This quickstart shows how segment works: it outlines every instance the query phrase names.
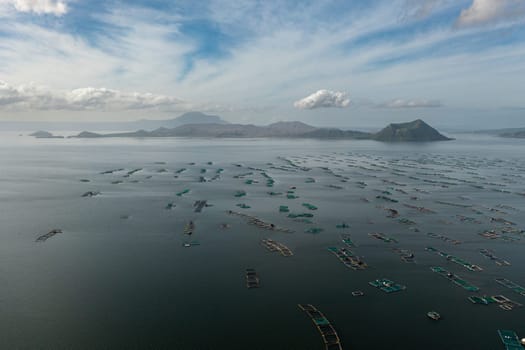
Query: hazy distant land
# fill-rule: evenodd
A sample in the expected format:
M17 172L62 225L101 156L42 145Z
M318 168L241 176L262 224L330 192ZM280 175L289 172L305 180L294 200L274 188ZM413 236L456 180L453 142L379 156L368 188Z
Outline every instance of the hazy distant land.
M339 128L319 128L298 121L274 123L266 126L258 126L250 124L230 124L216 116L210 116L197 112L183 114L178 118L171 120L171 125L177 125L173 127L163 126L150 131L143 129L131 132L101 134L88 131L84 131L73 137L82 138L125 137L205 137L228 138L253 138L257 137L274 138L304 138L327 139L349 139L372 140L391 142L412 142L445 141L450 139L439 132L420 119L405 123L391 124L376 133L337 129Z
M503 137L512 138L525 138L525 130L521 129L520 130L507 132L499 134L499 136Z
M45 131L39 130L41 131L37 131L29 135L37 138L65 138L62 136L55 135L47 131Z
M160 120L143 119L125 122L82 123L40 122L0 122L0 127L4 130L25 130L32 128L40 130L29 135L38 138L64 138L43 130L85 130L73 137L82 138L117 137L185 137L249 138L258 137L291 138L340 139L352 139L373 140L389 142L398 142L413 141L418 142L451 140L420 119L411 122L390 124L378 132L348 130L332 127L316 127L297 121L275 123L265 126L260 126L249 124L238 124L230 123L218 116L195 111L185 113L176 118ZM507 128L503 129L477 130L463 131L478 134L484 134L509 138L525 138L525 128Z
M521 127L522 128L512 128L492 129L475 131L474 133L479 134L484 134L498 136L508 138L525 138L525 128Z

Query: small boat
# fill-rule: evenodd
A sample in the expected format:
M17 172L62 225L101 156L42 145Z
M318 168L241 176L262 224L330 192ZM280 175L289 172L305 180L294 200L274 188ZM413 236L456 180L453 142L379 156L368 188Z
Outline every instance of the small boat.
M352 292L352 296L356 297L357 296L362 296L365 294L362 291L358 290Z
M441 318L440 314L434 311L431 311L427 313L427 316L432 319L437 321L438 320Z

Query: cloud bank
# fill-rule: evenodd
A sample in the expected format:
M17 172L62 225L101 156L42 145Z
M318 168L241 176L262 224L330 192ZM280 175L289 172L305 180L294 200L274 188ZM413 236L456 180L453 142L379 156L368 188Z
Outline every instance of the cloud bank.
M350 106L350 100L345 92L333 91L323 89L317 91L306 97L295 102L294 103L294 107L301 109L307 109L326 108L333 107L342 108Z
M151 109L167 111L181 111L190 109L192 106L188 103L176 97L147 93L127 92L104 88L97 88L89 87L70 90L52 90L46 87L33 84L14 86L10 85L4 81L0 81L0 109L17 110L70 110L79 111L83 110L96 111L117 111Z
M411 100L399 99L395 99L378 105L378 107L385 108L431 108L442 107L442 103L440 101L432 100Z
M525 15L525 2L522 0L473 0L471 6L466 9L462 10L460 15L457 21L457 25L462 26L472 26L485 24L493 22L497 22L508 19L511 20Z

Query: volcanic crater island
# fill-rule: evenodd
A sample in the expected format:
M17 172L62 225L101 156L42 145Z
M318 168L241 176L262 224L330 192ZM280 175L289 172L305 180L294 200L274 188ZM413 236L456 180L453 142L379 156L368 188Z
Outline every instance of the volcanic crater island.
M177 118L164 122L166 126L162 126L150 131L143 129L131 132L111 133L103 134L86 131L81 132L74 137L81 138L126 137L204 137L227 138L301 138L324 139L342 139L373 140L387 142L416 142L447 141L452 139L443 135L420 119L404 123L392 123L376 133L348 130L344 130L337 128L324 128L316 127L297 121L275 123L265 126L258 126L250 124L231 124L216 116L212 116L197 112L189 112ZM143 121L151 126L156 125L154 121Z

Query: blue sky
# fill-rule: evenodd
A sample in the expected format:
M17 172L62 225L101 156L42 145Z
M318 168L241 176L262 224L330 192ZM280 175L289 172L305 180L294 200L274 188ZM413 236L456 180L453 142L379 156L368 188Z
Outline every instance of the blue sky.
M385 0L249 1L217 0L183 1L0 0L0 120L126 120L142 118L170 118L190 110L199 110L220 115L233 122L264 124L280 120L299 120L317 125L350 126L379 126L385 123L422 118L435 125L453 128L525 126L525 0Z

